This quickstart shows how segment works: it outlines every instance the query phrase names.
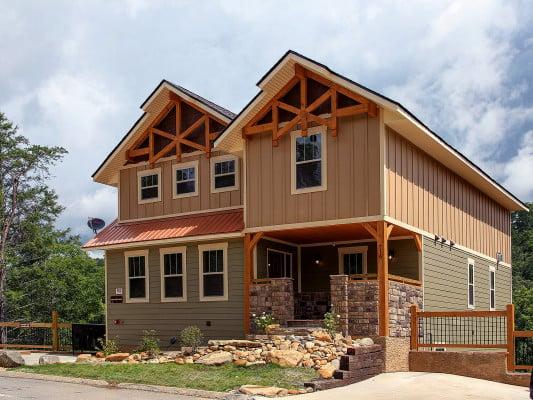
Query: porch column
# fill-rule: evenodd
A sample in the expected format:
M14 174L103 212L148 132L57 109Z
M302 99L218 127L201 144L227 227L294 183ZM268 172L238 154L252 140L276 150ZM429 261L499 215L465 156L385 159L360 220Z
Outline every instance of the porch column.
M246 233L244 240L244 279L243 292L244 297L243 306L243 314L244 334L247 335L250 330L250 287L253 276L253 253L255 247L264 234L262 231L257 233Z

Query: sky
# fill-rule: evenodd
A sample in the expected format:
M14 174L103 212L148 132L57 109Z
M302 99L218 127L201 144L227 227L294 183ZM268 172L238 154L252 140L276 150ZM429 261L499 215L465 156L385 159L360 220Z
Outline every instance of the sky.
M304 2L250 1L160 1L156 0L92 1L0 1L0 109L34 143L63 146L70 152L53 171L50 181L65 209L58 222L60 228L68 227L85 240L92 234L86 224L88 217L101 217L109 224L117 215L116 189L92 182L91 175L141 114L140 105L163 78L177 83L237 113L257 92L256 82L289 48L297 51L360 83L400 102L440 135L523 201L533 201L533 2L504 0L430 1L310 1Z

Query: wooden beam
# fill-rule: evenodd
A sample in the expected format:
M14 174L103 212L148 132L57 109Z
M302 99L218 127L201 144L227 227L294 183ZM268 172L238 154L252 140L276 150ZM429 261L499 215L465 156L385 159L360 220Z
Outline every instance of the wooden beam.
M272 106L272 130L273 146L276 147L278 146L279 142L277 138L278 136L279 118L278 107L277 103Z
M418 314L417 316L418 311L418 307L415 303L410 306L410 346L411 350L418 350Z
M179 136L181 132L181 103L179 99L179 97L175 104L176 116L175 121L175 125L176 137L180 137ZM175 143L176 149L175 147L176 158L177 162L181 162L182 151L181 144L180 142L176 140Z
M300 115L298 115L291 120L278 131L277 138L278 139L284 135L291 131L294 126L297 125L300 120Z
M386 234L386 239L388 240L391 234L394 227L394 225L390 224L387 225Z
M244 240L244 308L243 322L245 335L249 333L250 325L250 284L252 280L253 270L253 254L255 247L264 234L262 231L257 233L246 233Z
M127 151L128 155L127 154L128 158L136 157L146 155L150 154L149 153L149 148L147 147L145 148L135 149L131 149Z
M514 304L508 304L506 307L506 318L507 340L507 368L508 372L514 372L515 368L515 342L514 335L515 315Z
M210 158L211 148L210 129L210 119L211 118L207 117L205 123L205 132L204 130L205 139L204 137L205 142L206 154L207 158Z
M189 146L202 151L205 151L206 148L207 147L202 145L184 138L182 138L178 139L178 141L185 145Z
M246 135L251 135L264 132L266 131L273 130L273 123L264 123L266 124L255 125L247 127L246 125L243 129Z
M413 234L413 238L415 242L416 247L418 252L422 252L422 242L421 235L417 234Z
M276 101L274 104L281 108L294 114L299 115L301 111L302 110L298 108L286 103L280 101Z
M387 226L387 222L383 221L377 221L377 260L378 282L378 317L379 327L378 332L379 336L389 336L389 291L388 268L388 249Z
M366 104L360 104L358 105L350 106L341 108L337 108L336 115L338 117L350 116L365 113L368 111L368 105Z
M369 223L362 223L363 228L368 231L375 240L378 241L379 239L377 230Z
M156 162L166 154L175 146L176 142L177 141L174 141L168 144L156 154L151 155L149 161L152 165Z
M156 128L151 128L151 132L160 136L164 137L168 139L173 140L177 137L176 136L169 133Z
M180 133L179 137L180 139L185 138L195 131L197 129L204 123L207 116L204 114L184 131Z
M320 106L321 105L331 97L331 89L329 89L315 100L306 108L306 111L310 113Z
M332 124L331 128L332 132L332 136L337 138L337 126L338 122L337 117L337 91L333 88L332 87L331 102L331 110L332 118L331 116Z

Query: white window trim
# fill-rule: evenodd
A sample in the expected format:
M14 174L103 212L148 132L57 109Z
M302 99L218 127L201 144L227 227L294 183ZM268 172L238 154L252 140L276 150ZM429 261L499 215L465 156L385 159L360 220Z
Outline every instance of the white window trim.
M160 272L161 284L160 286L161 302L187 302L187 275L186 250L186 246L179 246L181 247L160 248ZM165 289L164 256L167 254L181 254L182 258L182 275L169 275L172 276L182 276L182 281L183 297L165 297Z
M475 270L476 268L474 259L470 258L468 258L467 263L467 305L468 309L475 309L475 294L476 290L475 285L476 280L475 277ZM469 284L470 286L469 279L469 275L470 265L472 265L473 269L473 296L472 300L473 304L470 304L469 293Z
M301 136L301 130L293 131L291 133L291 194L293 195L323 191L327 190L327 131L326 127L322 125L323 126L313 127L308 129L308 136L315 134L322 134L321 147L321 186L297 189L296 186L296 138Z
M355 246L351 247L338 247L338 256L339 274L344 276L344 255L349 254L355 254L359 253L363 254L363 274L367 274L367 260L368 246Z
M138 250L136 251L128 251L124 253L125 261L125 271L126 303L145 303L149 302L150 295L149 292L149 250ZM130 298L130 288L129 267L129 263L128 261L130 257L138 257L143 255L145 259L145 298Z
M143 204L157 202L161 201L161 187L162 183L161 178L161 168L153 168L155 169L150 169L139 171L137 171L137 184L138 200L138 204ZM158 194L157 198L147 199L141 199L141 177L150 175L158 175Z
M199 183L199 179L198 172L199 171L198 164L198 160L182 163L177 163L172 165L172 173L173 195L173 199L185 198L190 197L198 196ZM179 169L186 169L191 167L195 169L195 190L194 192L179 194L177 192L177 184L176 171Z
M291 256L290 257L290 262L289 269L290 275L289 273L289 278L292 278L292 272L293 254L290 252L288 252L276 249L271 248L267 248L267 278L270 278L270 269L269 256L269 252L273 252ZM286 264L285 266L285 270L287 268Z
M228 266L227 253L228 245L227 241L222 243L215 243L200 245L198 245L199 259L199 301L203 302L218 301L228 301ZM223 280L224 296L204 296L203 277L204 276L203 269L203 252L210 250L223 250Z
M223 156L212 157L210 160L210 179L211 193L220 193L230 191L238 190L240 186L239 163L239 157L232 155L221 155ZM215 188L215 164L221 162L227 161L231 161L235 161L235 185L227 187L221 188Z
M491 311L495 311L496 309L496 270L494 266L489 266L489 310ZM491 273L494 273L494 289L491 288ZM491 306L491 292L494 292L494 307Z

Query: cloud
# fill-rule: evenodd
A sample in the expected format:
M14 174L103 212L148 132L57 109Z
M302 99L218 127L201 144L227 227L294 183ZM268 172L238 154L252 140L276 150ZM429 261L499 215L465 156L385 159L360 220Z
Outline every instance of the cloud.
M518 148L518 152L504 167L504 172L506 176L504 183L506 187L507 187L519 197L525 199L533 199L533 180L531 176L533 169L533 130L527 132L523 138L521 143Z

